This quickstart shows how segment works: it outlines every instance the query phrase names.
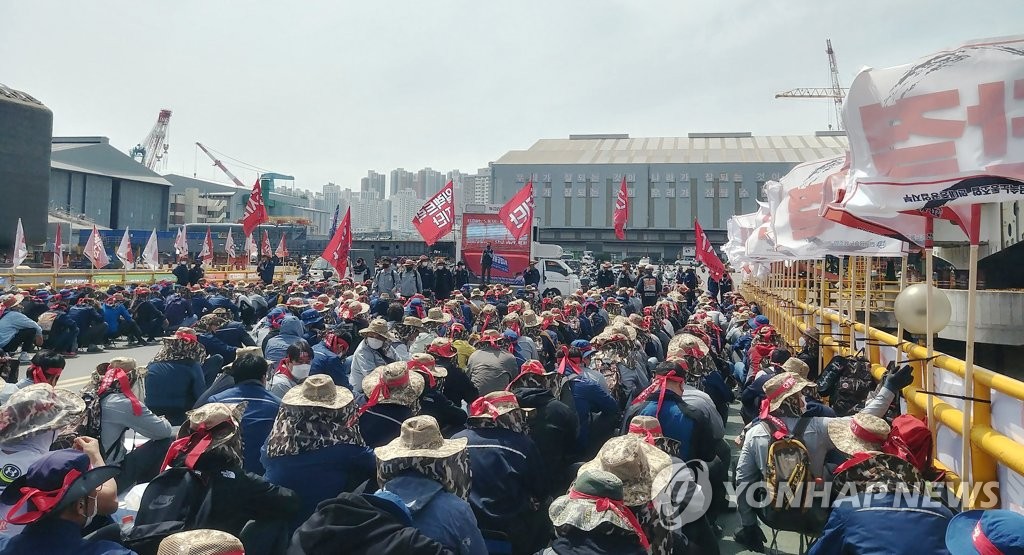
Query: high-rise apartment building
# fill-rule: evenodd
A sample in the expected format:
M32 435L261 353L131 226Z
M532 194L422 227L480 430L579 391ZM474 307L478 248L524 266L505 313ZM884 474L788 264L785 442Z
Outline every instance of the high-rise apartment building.
M398 191L406 189L412 189L415 176L416 175L408 171L403 168L398 168L390 171L390 195L394 195Z
M386 195L386 175L377 173L373 170L369 170L367 176L361 179L360 186L360 194L368 198L372 197L379 199L384 199Z
M408 189L397 191L388 199L391 204L391 230L398 232L410 232L415 231L412 221L424 201L417 198L415 191Z

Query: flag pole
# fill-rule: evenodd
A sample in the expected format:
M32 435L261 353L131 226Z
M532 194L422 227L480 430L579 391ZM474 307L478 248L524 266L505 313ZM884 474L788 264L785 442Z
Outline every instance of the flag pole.
M973 505L973 488L974 476L971 435L974 400L975 319L977 315L977 280L980 232L980 204L973 204L971 208L967 313L966 318L966 341L964 382L965 386L962 427L962 465L961 479L963 486L961 497L964 511Z
M930 216L926 218L925 239L925 269L926 299L926 351L925 372L923 384L926 391L934 391L932 358L934 353L934 338L931 318L933 305L933 247L934 219ZM932 437L935 437L936 426L934 421L933 404L929 395L926 405L926 418L928 427Z

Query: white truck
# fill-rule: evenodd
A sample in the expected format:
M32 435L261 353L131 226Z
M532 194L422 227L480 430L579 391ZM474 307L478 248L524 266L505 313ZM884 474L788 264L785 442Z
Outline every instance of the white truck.
M564 249L560 246L550 244L532 243L532 257L538 261L537 267L540 272L540 283L537 291L544 296L558 296L572 293L581 288L581 283L579 277L563 260Z

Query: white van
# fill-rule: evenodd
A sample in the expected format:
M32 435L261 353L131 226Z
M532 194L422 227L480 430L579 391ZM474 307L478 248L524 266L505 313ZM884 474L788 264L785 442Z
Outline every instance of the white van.
M533 243L533 256L538 262L538 269L541 275L541 280L537 291L543 296L557 296L571 294L581 288L581 283L579 277L563 260L563 250L561 246L545 244Z

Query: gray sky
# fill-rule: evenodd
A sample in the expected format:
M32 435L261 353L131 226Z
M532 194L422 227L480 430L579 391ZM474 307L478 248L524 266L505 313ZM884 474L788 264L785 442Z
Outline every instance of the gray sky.
M825 128L831 108L827 100L775 100L774 93L791 88L829 84L824 42L831 37L845 87L862 66L894 66L970 39L1020 33L1024 1L863 0L840 2L789 0L531 0L508 2L478 0L410 1L226 1L128 2L68 0L0 3L0 82L37 97L54 111L54 135L103 135L124 150L145 138L160 108L171 108L169 172L191 174L197 166L196 141L255 165L295 176L297 186L318 190L327 180L355 189L368 168L386 172L396 167L475 170L512 149L527 149L536 139L565 137L572 133L628 133L632 136L674 136L703 131L751 131L757 134L797 134ZM200 152L197 173L204 178L225 179ZM248 184L256 173L228 164Z

